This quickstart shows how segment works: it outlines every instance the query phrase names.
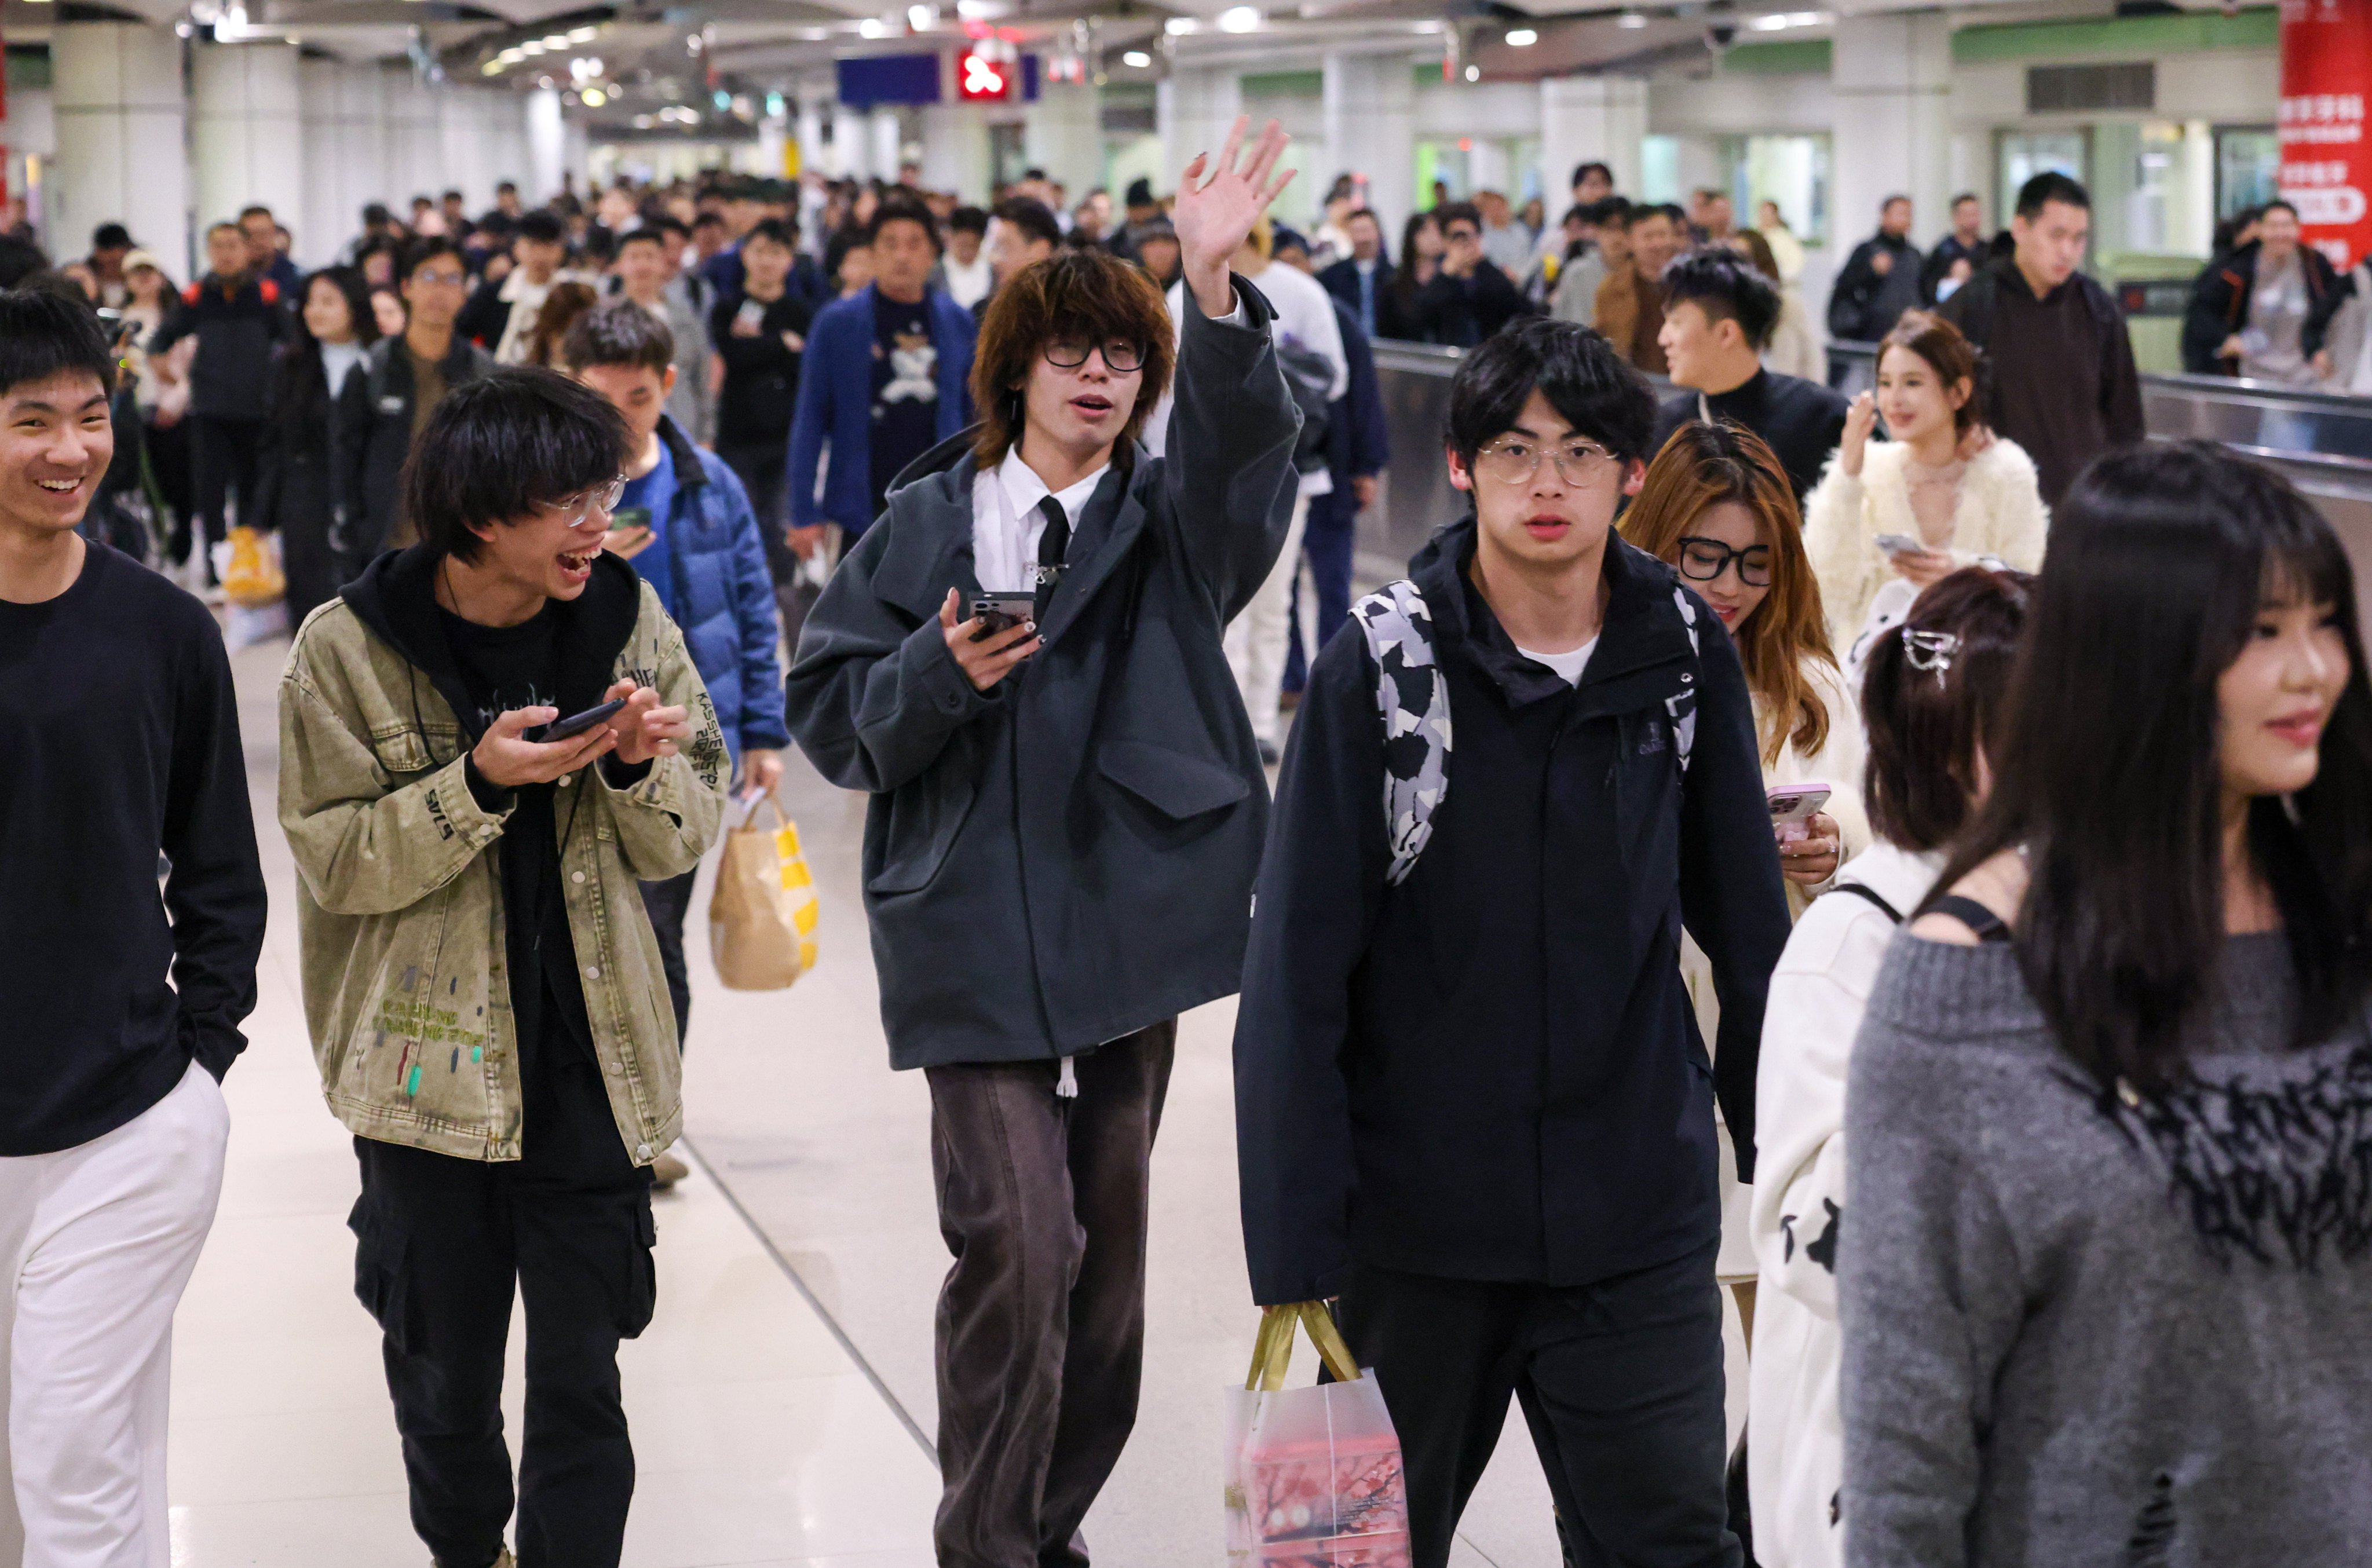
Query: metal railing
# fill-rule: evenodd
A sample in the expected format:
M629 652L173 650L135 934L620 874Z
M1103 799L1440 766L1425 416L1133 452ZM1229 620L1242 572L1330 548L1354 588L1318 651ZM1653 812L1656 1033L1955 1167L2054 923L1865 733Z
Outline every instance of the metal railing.
M2330 519L2354 560L2359 583L2372 584L2372 400L2224 377L2145 374L2140 377L2147 432L2152 440L2202 438L2218 441L2285 474ZM1362 579L1378 580L1397 575L1435 528L1465 511L1465 499L1448 484L1441 457L1449 381L1463 353L1452 348L1378 339L1374 346L1394 460L1375 506L1360 516L1357 539ZM1829 350L1835 379L1849 396L1873 380L1877 344L1832 343Z

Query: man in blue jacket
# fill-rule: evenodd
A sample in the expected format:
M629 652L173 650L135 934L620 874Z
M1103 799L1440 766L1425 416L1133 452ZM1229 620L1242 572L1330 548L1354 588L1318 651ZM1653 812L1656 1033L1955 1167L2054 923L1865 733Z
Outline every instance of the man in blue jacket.
M1621 497L1640 488L1655 407L1645 382L1595 331L1566 321L1519 322L1466 356L1450 391L1448 474L1474 506L1419 554L1404 604L1374 595L1318 657L1289 744L1259 881L1234 1048L1240 1192L1253 1295L1264 1306L1335 1298L1357 1365L1374 1368L1404 1450L1414 1568L1443 1568L1460 1512L1519 1399L1578 1561L1738 1568L1741 1546L1727 1527L1715 1099L1725 1110L1741 1179L1751 1180L1755 1068L1767 980L1789 931L1743 669L1719 622L1671 569L1624 543L1611 528ZM1709 1063L1677 963L1683 924L1710 958L1721 1007L1718 1051ZM1371 631L1391 678L1389 747Z
M1235 989L1267 798L1251 728L1222 648L1224 627L1268 577L1295 510L1297 412L1280 370L1264 298L1227 264L1284 180L1268 180L1285 137L1272 121L1248 171L1236 172L1239 120L1207 184L1195 158L1176 199L1187 282L1168 458L1150 457L1136 436L1170 377L1173 331L1160 295L1142 271L1101 250L1070 250L1016 273L992 298L974 384L984 423L919 462L832 578L807 621L789 684L800 746L831 783L869 791L863 885L892 1066L928 1076L939 1223L955 1259L937 1307L938 1454L945 1483L934 1537L943 1568L1087 1568L1076 1532L1134 1426L1142 1364L1150 1155L1173 1062L1177 1014ZM1027 612L994 627L970 607L983 590Z
M838 523L852 543L882 510L890 480L923 453L963 428L972 418L968 385L976 332L971 315L926 282L938 258L938 233L929 212L912 198L895 195L883 199L866 232L876 269L874 284L819 312L808 335L786 459L792 540L801 556L811 554L826 523ZM830 456L821 500L817 497L818 467L829 440Z
M581 316L564 339L564 357L578 379L606 396L623 414L636 452L606 546L630 561L681 629L695 667L707 688L745 795L771 794L783 777L782 749L788 746L778 654L779 620L762 540L744 487L720 456L694 446L664 411L676 377L671 331L650 312L622 297ZM682 936L696 872L644 886L644 897L659 946L680 1040L685 1038L691 1005ZM665 1155L654 1170L662 1185L683 1174Z

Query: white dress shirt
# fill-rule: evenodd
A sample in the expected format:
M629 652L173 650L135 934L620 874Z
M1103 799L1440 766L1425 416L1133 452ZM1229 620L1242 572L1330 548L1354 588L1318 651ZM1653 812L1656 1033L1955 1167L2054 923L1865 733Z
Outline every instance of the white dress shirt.
M1349 372L1333 296L1311 276L1286 263L1271 263L1250 278L1271 303L1274 313L1270 325L1273 335L1320 354L1329 362L1331 374L1329 401L1340 400L1347 391ZM1323 465L1298 477L1298 494L1306 496L1331 494L1331 472ZM1171 395L1166 394L1149 426L1147 446L1157 455L1163 454ZM1169 290L1167 299L1179 342L1182 346L1184 283L1182 279ZM1235 311L1243 309L1239 299Z
M972 500L975 574L983 591L994 593L1033 593L1040 542L1047 521L1039 505L1050 493L1063 507L1076 535L1086 508L1110 466L1109 462L1061 492L1051 492L1045 482L1022 459L1017 444L995 469L976 474Z

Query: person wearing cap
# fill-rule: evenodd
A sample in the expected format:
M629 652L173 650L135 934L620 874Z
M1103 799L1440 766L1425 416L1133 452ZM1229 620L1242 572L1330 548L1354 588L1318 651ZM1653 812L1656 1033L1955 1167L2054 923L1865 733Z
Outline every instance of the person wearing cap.
M1131 181L1124 191L1122 217L1107 242L1107 248L1123 260L1142 261L1136 249L1149 225L1169 222L1154 195L1149 180L1140 177Z
M121 308L128 296L126 257L134 249L127 228L120 223L111 222L100 225L94 233L91 249L86 263L99 289L99 304L110 308Z
M1134 226L1134 260L1153 279L1157 285L1166 290L1179 282L1182 273L1181 249L1174 226L1168 216L1157 215L1139 226Z

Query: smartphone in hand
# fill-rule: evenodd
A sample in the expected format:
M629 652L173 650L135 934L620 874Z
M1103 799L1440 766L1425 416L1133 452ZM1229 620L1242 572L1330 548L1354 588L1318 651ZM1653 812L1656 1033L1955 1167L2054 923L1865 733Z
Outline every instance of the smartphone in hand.
M981 621L983 628L972 636L972 642L983 641L1033 618L1035 613L1035 595L1029 593L983 593L971 595L968 604L969 617Z

